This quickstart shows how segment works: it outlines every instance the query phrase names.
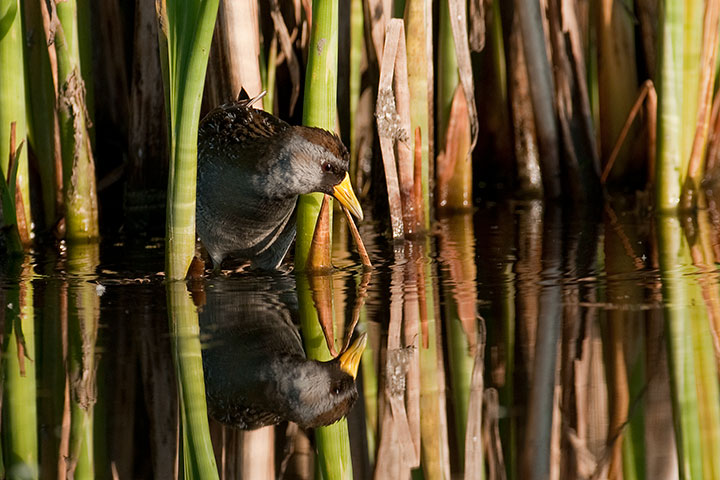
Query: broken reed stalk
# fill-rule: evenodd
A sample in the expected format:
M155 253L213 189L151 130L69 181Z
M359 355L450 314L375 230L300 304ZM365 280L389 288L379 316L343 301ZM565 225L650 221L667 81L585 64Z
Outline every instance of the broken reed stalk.
M388 194L392 235L395 240L402 239L409 224L404 219L411 211L405 207L412 182L412 170L409 169L407 140L409 119L409 94L407 80L407 60L405 47L403 22L399 19L394 19L387 25L376 107L376 119ZM397 145L398 157L396 165L394 145ZM393 83L396 89L393 93ZM400 113L401 108L404 114Z
M312 3L312 16L314 20L311 32L305 89L303 116L303 125L321 128L331 132L335 131L337 110L336 102L337 90L338 20L338 3L332 0L320 0ZM297 208L297 235L295 249L295 269L300 272L308 267L308 256L324 193L313 193L300 196ZM330 209L329 222L332 223L332 209ZM329 251L331 247L331 238L327 246Z
M464 210L472 207L472 174L471 151L471 131L468 113L468 106L462 89L458 85L453 96L445 137L443 150L439 152L437 159L436 186L436 204L438 209L454 211Z
M436 163L436 205L438 209L461 210L472 206L472 176L471 151L478 134L478 124L472 82L472 68L470 61L464 3L453 0L440 7L440 42L438 55L440 64L438 80L438 122L441 141ZM472 98L469 103L465 98Z
M470 145L468 151L469 156L477 143L479 126L478 125L478 116L475 103L474 84L467 26L467 11L466 2L462 0L449 0L448 5L449 21L451 28L454 50L453 55L454 59L454 63L458 72L459 81L465 96L467 107L467 118L469 123L470 137ZM494 13L499 16L499 10ZM494 19L499 23L499 18Z
M330 215L329 208L331 200L328 195L323 194L322 201L313 234L307 258L307 262L304 270L308 272L317 273L329 273L332 268L330 249L331 236L332 232L330 226Z
M368 268L372 268L372 264L356 225L349 211L343 205L342 209L346 217L351 233L353 239L356 245L361 259L361 263Z

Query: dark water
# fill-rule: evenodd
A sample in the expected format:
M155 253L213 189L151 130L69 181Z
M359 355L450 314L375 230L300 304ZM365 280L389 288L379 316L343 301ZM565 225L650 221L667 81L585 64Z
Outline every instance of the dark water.
M213 450L220 478L314 478L315 469L366 478L469 478L717 478L720 474L720 403L716 362L720 305L716 261L718 226L713 210L689 218L655 217L633 203L596 212L560 210L537 202L497 204L438 221L429 236L394 244L367 221L361 230L375 268L365 273L342 225L335 230L334 273L318 279L287 273L217 275L176 289L191 307L189 317L181 309L169 318L161 239L108 239L101 245L67 248L59 255L41 251L24 264L5 263L2 284L4 311L2 433L3 466L7 478L174 478L191 469L183 459ZM305 355L329 361L326 337L334 337L337 352L363 332L368 340L354 386L339 387L348 400L313 410L329 396L318 391L342 386L325 372L307 373ZM211 416L226 422L270 426L246 432L209 420L210 447L182 440L196 417L197 380L204 378ZM333 437L329 444L350 446L348 458L327 446L327 431L300 428L286 419L308 424L348 410L347 437ZM299 390L282 385L307 375ZM315 316L333 327L320 328ZM330 427L342 433L344 422Z

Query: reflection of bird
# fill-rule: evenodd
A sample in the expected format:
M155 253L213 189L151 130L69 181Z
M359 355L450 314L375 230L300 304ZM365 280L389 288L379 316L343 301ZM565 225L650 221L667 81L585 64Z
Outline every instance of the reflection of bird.
M198 138L197 203L197 233L217 268L225 258L251 262L255 268L274 269L281 263L295 235L294 213L298 195L314 192L322 192L334 196L355 215L362 219L362 210L352 189L347 171L349 158L348 151L337 136L324 130L301 126L293 126L263 111L252 108L253 99L233 102L215 108L201 121Z
M358 395L354 380L365 344L365 335L358 339L340 356L328 363L306 359L298 330L292 323L288 307L283 301L292 291L279 292L277 277L258 277L257 282L247 283L247 279L217 278L207 289L207 302L200 312L201 338L203 342L203 362L209 414L218 421L243 429L252 429L289 420L307 428L330 424L338 420L350 410Z

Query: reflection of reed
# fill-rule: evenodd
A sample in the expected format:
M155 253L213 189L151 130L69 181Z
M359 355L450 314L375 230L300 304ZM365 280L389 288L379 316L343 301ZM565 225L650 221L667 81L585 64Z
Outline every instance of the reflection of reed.
M696 268L692 266L691 247L695 231L688 241L683 234L679 218L665 214L657 219L660 268L662 279L662 290L669 337L669 353L678 454L680 473L687 478L713 478L720 473L720 459L717 455L720 427L720 407L717 377L717 367L711 339L706 307L702 299L702 289L696 279L686 273L696 273ZM688 219L683 219L687 227Z
M4 470L3 474L10 478L37 478L39 469L38 460L38 428L36 398L37 393L35 363L36 359L33 293L31 281L32 268L24 257L11 257L5 268L5 273L15 284L0 290L0 305L4 312L1 318L4 322L2 330L2 402L2 439Z
M209 432L198 319L197 311L186 289L185 282L179 281L167 282L168 314L171 334L173 339L173 349L177 378L178 395L180 402L180 435L185 477L193 478L219 478Z
M465 478L479 478L484 470L482 446L483 399L484 391L484 332L478 332L477 294L477 268L475 264L475 242L471 214L458 214L441 220L439 230L439 258L443 268L444 312L448 335L447 341L454 413L458 460L459 465L464 465ZM501 300L512 300L512 296L503 295Z
M546 205L543 219L542 240L542 254L543 264L541 287L539 294L535 350L532 358L531 381L527 407L527 425L525 439L525 450L522 460L524 478L533 479L549 478L555 465L551 460L552 430L557 350L558 342L560 338L560 321L562 317L562 263L561 210L554 205Z
M99 261L99 243L68 245L66 269L68 274L67 294L68 350L66 365L70 391L69 410L70 420L69 443L69 452L65 465L68 477L91 478L95 475L94 431L94 408L97 398L97 390L96 377L99 358L95 352L99 317L99 299L96 289L96 284L88 281L94 274Z

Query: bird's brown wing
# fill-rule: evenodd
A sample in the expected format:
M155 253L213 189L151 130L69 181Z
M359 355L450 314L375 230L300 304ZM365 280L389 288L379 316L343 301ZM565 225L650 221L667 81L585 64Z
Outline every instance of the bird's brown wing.
M255 99L243 99L218 106L206 115L201 121L199 131L199 141L201 145L205 142L210 142L216 146L235 144L247 145L260 140L264 141L282 133L289 129L290 125L278 118L264 111L256 109L250 106Z

